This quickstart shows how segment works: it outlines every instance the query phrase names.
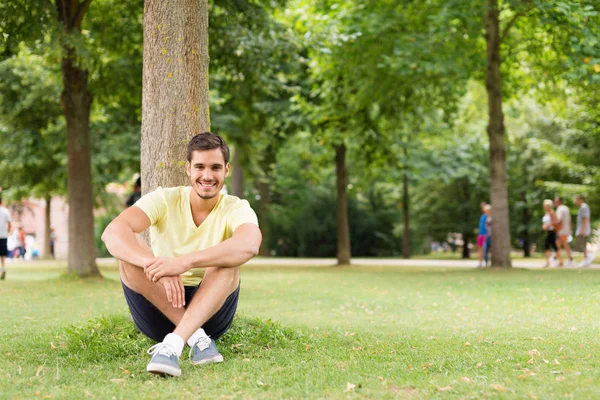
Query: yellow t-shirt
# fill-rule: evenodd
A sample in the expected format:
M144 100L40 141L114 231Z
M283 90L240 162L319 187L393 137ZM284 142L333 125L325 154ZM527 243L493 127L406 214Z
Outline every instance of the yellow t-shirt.
M158 188L154 191L143 196L135 203L149 218L151 222L150 230L151 246L154 256L169 257L175 257L188 254L215 246L232 236L237 227L245 223L252 223L258 226L257 216L246 200L242 200L235 196L220 194L217 204L200 226L196 226L191 213L190 196L191 186L186 186L168 188ZM203 274L203 269L193 269L181 275L184 285L198 285Z

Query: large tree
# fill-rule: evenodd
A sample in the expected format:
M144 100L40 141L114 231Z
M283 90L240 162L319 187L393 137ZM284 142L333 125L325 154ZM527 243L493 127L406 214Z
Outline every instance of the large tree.
M152 0L145 2L144 13L144 54L143 77L141 164L142 186L144 192L152 191L158 186L176 186L188 183L183 169L186 159L185 145L194 134L210 130L208 65L209 67L208 42L208 0L182 0L176 3Z

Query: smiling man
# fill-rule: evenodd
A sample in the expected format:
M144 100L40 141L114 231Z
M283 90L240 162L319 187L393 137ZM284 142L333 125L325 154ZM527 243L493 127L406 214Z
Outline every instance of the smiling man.
M175 376L181 375L179 359L186 341L190 348L190 359L193 365L224 361L213 342L229 329L236 310L240 288L239 267L257 254L262 239L255 213L244 199L220 193L229 170L229 148L220 136L206 132L194 136L188 144L186 170L192 186L157 189L145 195L108 225L102 236L108 250L118 260L121 279L125 297L135 324L140 331L159 343L151 347L148 352L153 355L146 371L159 374ZM149 227L151 247L147 246L139 234Z

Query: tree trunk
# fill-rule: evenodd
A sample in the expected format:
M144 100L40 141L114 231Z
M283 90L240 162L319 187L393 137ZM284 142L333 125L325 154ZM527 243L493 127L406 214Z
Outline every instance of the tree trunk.
M244 183L243 176L243 172L240 159L241 153L240 149L236 147L232 159L232 182L231 180L232 188L232 195L243 198Z
M527 203L526 194L524 194L523 199L525 207L524 206L522 217L522 221L524 228L522 232L523 247L524 253L524 257L531 257L530 250L530 242L529 225L531 218L528 207Z
M45 201L46 206L45 211L45 220L44 239L43 258L50 258L51 254L50 242L51 238L51 204L52 196L46 196Z
M410 229L409 206L409 189L408 174L406 164L406 160L403 172L403 197L402 206L404 221L403 248L403 258L408 259L410 258ZM407 157L407 150L405 147L404 151L405 155L405 160Z
M262 256L270 256L269 245L269 226L268 221L270 198L270 190L269 185L266 179L260 179L258 183L258 187L260 198L258 208L258 217L262 235L262 241L259 253Z
M470 258L470 254L469 243L471 239L471 234L467 232L463 232L462 235L463 239L462 258L463 259L468 259Z
M492 231L492 267L511 267L510 250L510 238L508 204L508 198L506 176L505 130L503 119L500 65L501 66L500 50L499 13L497 0L488 0L485 21L487 53L486 87L488 95L489 119L488 129L491 179Z
M63 45L62 67L63 83L64 87L61 96L61 101L66 119L67 135L68 169L68 199L69 207L68 224L69 228L68 251L68 272L77 274L82 277L101 275L95 262L96 254L94 235L93 201L90 150L90 134L89 123L92 100L92 96L88 88L88 71L78 63L76 50L67 43ZM56 0L59 21L68 35L78 35L81 30L81 23L91 0L81 2L74 0L68 2Z
M152 191L158 186L169 187L189 184L184 168L186 160L186 143L196 134L210 130L208 74L209 59L208 50L208 7L207 0L182 0L175 2L147 0L144 5L144 52L143 75L141 163L142 189L144 193Z
M346 148L344 144L336 145L336 162L337 184L337 199L336 203L337 215L337 259L338 265L346 265L350 264L351 252L347 200L347 194L348 176L345 162Z

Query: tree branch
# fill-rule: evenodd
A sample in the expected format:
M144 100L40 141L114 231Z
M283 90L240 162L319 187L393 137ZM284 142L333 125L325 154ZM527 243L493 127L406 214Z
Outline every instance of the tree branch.
M87 11L92 0L84 0L78 7L73 17L72 25L73 27L77 27L79 29L81 28L81 24L83 17Z
M517 19L523 16L533 9L536 5L531 5L531 6L515 14L507 24L502 31L500 35L500 40L501 44L503 42L505 37L512 26L516 23Z

